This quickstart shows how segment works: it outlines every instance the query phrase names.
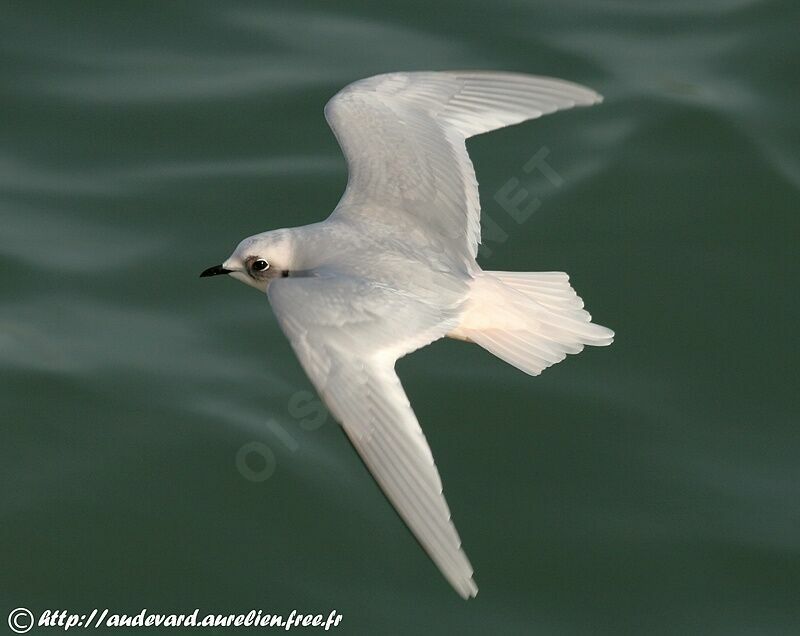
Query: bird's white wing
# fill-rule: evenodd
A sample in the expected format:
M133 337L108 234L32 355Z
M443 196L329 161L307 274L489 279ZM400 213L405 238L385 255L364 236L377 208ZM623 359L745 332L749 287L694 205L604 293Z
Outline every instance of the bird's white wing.
M563 80L510 73L472 71L468 72L400 72L371 77L348 85L328 102L324 113L346 157L349 175L346 191L333 214L352 218L375 227L374 215L380 215L379 224L403 226L411 237L415 228L421 229L418 235L434 242L457 263L474 259L480 239L480 206L476 177L464 142L469 137L577 105L589 105L601 101L600 95L590 89Z
M464 552L443 494L441 482L429 447L394 369L396 359L441 337L454 326L454 319L440 309L374 282L342 276L323 278L293 278L274 281L268 289L269 300L302 365L333 415L337 418L357 451L387 497L446 578L464 598L476 595L477 588L472 578L473 570Z

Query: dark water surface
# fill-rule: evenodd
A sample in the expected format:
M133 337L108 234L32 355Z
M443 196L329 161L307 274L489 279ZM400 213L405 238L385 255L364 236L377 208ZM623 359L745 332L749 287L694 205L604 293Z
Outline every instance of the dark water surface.
M734 0L367 3L339 3L199 2L4 2L0 11L0 410L2 418L0 453L0 625L10 608L129 611L274 612L339 610L344 616L340 634L800 634L800 445L796 369L800 163L797 2ZM200 270L225 258L241 238L261 230L322 220L337 203L346 175L340 152L322 117L322 105L341 85L378 71L453 68L505 69L563 77L589 85L607 96L602 106L562 113L470 141L489 227L483 265L490 269L568 271L596 320L617 330L616 344L574 357L531 379L472 345L440 341L397 365L437 459L454 517L476 572L480 595L466 603L451 590L391 510L334 421L318 422L308 382L261 295L231 280L198 280ZM494 199L512 177L541 202L533 216L519 225ZM564 182L558 187L522 166L541 149Z

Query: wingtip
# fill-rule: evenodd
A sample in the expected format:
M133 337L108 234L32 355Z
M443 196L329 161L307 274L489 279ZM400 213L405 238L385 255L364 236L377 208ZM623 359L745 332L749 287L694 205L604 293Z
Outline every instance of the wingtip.
M576 84L576 86L584 91L583 99L575 102L575 106L591 106L601 104L604 100L604 96L593 89L582 85Z
M465 600L468 600L477 596L479 590L473 578L471 576L469 579L465 579L457 585L453 582L453 586L458 594Z

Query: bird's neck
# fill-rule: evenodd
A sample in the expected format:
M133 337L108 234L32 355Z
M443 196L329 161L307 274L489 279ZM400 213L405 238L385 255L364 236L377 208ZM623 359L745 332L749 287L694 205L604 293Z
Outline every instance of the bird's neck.
M292 272L312 271L327 266L336 254L337 248L337 242L331 240L331 235L335 228L331 227L327 221L303 226L285 229L286 235L288 257L284 266ZM343 249L339 245L339 250Z

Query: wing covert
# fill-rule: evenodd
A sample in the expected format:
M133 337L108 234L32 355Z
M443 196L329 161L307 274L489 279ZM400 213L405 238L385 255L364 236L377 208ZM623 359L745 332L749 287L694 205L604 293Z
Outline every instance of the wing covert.
M577 105L589 105L602 101L600 95L590 89L562 80L511 73L470 71L391 73L361 80L347 86L331 99L325 107L326 118L342 149L348 165L348 185L334 215L347 216L369 225L379 215L381 223L414 224L437 236L439 248L448 253L454 262L469 262L475 258L480 240L480 206L477 182L465 143L469 137Z

